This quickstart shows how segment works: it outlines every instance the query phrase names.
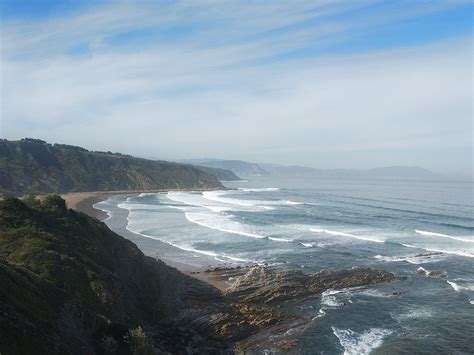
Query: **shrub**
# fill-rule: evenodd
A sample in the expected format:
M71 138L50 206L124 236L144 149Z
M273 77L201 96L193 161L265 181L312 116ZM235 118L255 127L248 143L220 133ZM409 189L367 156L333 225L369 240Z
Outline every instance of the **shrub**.
M131 352L136 355L140 355L153 354L153 350L151 345L146 335L141 326L136 327L138 328L131 329L127 335L126 335L124 340L129 344Z

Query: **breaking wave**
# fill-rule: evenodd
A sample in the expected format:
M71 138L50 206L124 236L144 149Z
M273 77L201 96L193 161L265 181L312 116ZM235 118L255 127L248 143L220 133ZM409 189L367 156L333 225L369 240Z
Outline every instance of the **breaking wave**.
M247 192L267 192L278 191L281 189L274 187L269 187L267 188L241 188L237 189L240 191Z
M416 249L421 249L427 251L439 253L443 253L448 254L461 256L474 258L474 254L465 251L451 250L445 250L430 248L424 247L408 244L400 243L400 245L404 246L404 247Z
M369 237L360 236L347 233L343 232L335 231L327 229L315 228L310 228L310 232L329 234L329 235L340 236L348 237L357 239L362 240L380 243L384 243L384 240L381 240Z
M435 237L448 238L454 240L472 243L474 243L474 240L472 239L468 239L455 236L452 236L444 234L426 231L419 230L415 230L415 234L416 233L420 235Z
M411 264L415 264L415 265L435 262L439 262L445 258L445 254L438 252L440 253L418 254L413 255L395 256L389 256L377 255L373 258L386 262L407 262Z
M391 330L380 328L372 328L361 333L357 333L350 329L341 329L333 326L332 329L334 335L338 338L341 345L344 349L344 355L352 355L369 354L373 350L381 346L384 339L392 333Z
M470 291L474 291L474 285L459 285L459 284L452 281L447 280L447 283L457 292L464 291L462 290Z

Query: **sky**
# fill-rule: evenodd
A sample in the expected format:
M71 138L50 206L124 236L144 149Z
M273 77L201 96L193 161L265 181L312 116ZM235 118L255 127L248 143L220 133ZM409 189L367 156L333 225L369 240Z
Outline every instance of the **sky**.
M0 136L7 139L38 138L51 142L79 145L93 150L109 150L140 156L173 160L195 158L220 158L308 166L320 168L367 168L398 165L420 166L446 174L470 174L473 166L473 54L472 1L434 1L317 0L311 1L200 1L0 0L0 32Z

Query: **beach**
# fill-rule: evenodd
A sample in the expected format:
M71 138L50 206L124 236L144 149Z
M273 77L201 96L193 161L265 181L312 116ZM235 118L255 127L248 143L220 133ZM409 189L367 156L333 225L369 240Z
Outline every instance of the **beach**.
M136 195L142 193L150 193L167 192L171 190L168 189L164 190L141 190L105 191L68 193L61 196L66 202L68 208L84 213L101 221L103 221L108 217L107 213L94 207L94 204L106 200L111 196L128 195ZM216 272L207 268L199 267L167 259L161 257L160 259L168 265L177 269L181 272L187 275L205 282L221 290L227 289L230 285L227 281L227 274L220 271ZM123 226L119 227L118 234L129 239L132 233ZM171 247L163 243L163 247L168 248ZM191 191L198 191L196 188ZM172 190L175 191L182 191L180 190Z
M302 349L322 348L328 353L346 352L355 354L360 347L389 353L395 349L410 352L436 352L439 348L452 349L464 354L470 347L470 333L465 331L474 324L470 314L473 299L472 258L474 254L472 234L472 203L469 199L469 184L450 182L388 181L276 179L264 178L246 183L226 183L227 190L207 191L161 191L156 194L149 191L124 191L72 194L65 195L68 206L103 220L111 230L136 244L145 255L158 259L188 275L224 290L237 277L254 265L269 265L268 269L317 274L323 269L331 271L367 268L389 271L401 278L398 282L383 283L366 288L324 291L317 300L295 300L293 306L314 321L309 328L298 336ZM409 328L410 345L398 337ZM439 319L444 319L450 328L439 330ZM437 334L436 340L424 341L427 334Z
M343 269L372 268L391 272L409 281L379 284L370 289L328 290L318 301L296 302L295 306L314 320L314 325L299 338L304 349L322 348L328 353L339 353L343 347L348 353L355 352L361 346L388 352L394 349L435 352L439 348L454 348L461 353L470 347L466 329L472 326L472 317L465 317L466 311L471 309L473 300L472 257L474 253L472 237L472 203L469 199L469 185L463 183L378 180L283 179L266 177L259 180L226 184L227 190L195 192L177 191L155 194L123 194L99 203L96 207L108 212L110 217L105 221L112 230L135 243L145 254L160 259L192 276L207 281L232 282L228 269L240 266L242 271L253 264L268 265L270 269L291 270L317 274L321 269L335 271ZM408 349L397 336L407 328L416 343ZM439 318L448 320L449 330L439 331ZM423 340L427 334L438 334L436 340L426 344ZM450 341L457 335L457 342ZM431 296L442 294L442 298Z

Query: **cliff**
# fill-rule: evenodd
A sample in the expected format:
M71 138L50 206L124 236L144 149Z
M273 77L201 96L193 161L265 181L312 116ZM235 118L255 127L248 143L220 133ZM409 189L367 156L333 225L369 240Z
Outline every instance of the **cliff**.
M222 184L210 172L188 165L162 161L155 161L137 158L131 156L108 152L91 152L83 148L58 144L52 145L38 139L25 139L18 141L0 140L0 193L24 194L32 192L44 193L53 192L57 193L87 191L138 190L165 189L208 189L223 188Z
M221 297L219 291L202 282L184 275L160 261L147 257L131 242L110 231L105 224L80 213L66 209L64 200L57 196L49 196L42 202L30 199L25 202L10 197L0 201L0 305L0 354L83 353L103 353L113 349L121 353L133 353L136 345L148 350L144 351L181 353L196 347L204 351L222 350L227 346L203 332L196 332L179 326L179 319L188 315L205 312L209 305L216 307Z
M196 165L193 165L197 168L209 174L216 176L219 181L238 181L243 180L233 172L231 170L223 169L215 167L215 168L208 167Z

